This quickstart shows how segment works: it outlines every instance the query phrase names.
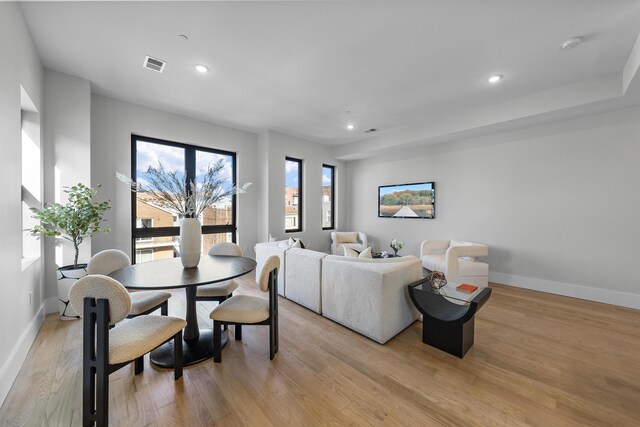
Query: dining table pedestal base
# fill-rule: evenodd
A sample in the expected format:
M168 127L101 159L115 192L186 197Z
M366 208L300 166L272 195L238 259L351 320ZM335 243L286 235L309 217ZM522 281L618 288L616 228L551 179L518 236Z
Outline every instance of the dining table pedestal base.
M183 366L192 365L213 357L213 331L210 329L200 329L198 338L187 340L183 339ZM166 343L151 352L150 357L151 362L155 365L162 368L174 368L174 344L172 339ZM228 335L227 331L223 331L222 338L222 346L224 347L228 341Z

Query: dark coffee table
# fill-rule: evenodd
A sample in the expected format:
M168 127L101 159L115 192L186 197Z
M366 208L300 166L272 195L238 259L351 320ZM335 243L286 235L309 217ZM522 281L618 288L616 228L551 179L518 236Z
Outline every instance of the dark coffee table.
M486 302L489 298L492 290L488 287L479 287L474 293L467 293L455 290L458 283L449 283L444 287L438 290L432 288L427 277L408 285L410 297L416 307L423 315L423 342L462 359L474 342L474 315Z
M386 257L383 257L381 252L372 252L372 258L377 259L391 258L400 257L400 255L396 255L388 253Z

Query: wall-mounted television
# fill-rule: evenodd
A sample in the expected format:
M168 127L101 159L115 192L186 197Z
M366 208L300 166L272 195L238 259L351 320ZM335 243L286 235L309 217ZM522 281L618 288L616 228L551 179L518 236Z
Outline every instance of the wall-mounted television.
M378 217L399 218L426 218L430 219L435 218L435 187L434 182L426 182L422 183L418 183L395 185L386 185L378 187Z

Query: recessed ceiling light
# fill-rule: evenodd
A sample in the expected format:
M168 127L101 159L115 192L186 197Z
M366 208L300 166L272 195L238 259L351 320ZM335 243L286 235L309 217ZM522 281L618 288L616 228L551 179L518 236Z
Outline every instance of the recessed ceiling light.
M582 38L580 37L576 37L567 40L563 42L562 47L563 51L565 49L569 49L573 48L582 42Z
M488 78L488 82L494 84L498 82L503 79L504 76L501 74L495 74L497 75L493 75Z
M206 73L210 70L209 69L207 66L200 64L196 65L195 64L195 68L198 72L202 73Z
M356 124L350 123L346 125L346 128L349 130L351 130L355 129L356 126L354 125Z

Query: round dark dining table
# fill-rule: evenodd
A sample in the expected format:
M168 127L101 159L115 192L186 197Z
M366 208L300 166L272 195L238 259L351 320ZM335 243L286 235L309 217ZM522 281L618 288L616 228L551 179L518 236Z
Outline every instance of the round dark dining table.
M130 290L160 290L184 288L186 295L186 317L187 325L183 331L183 362L185 366L197 363L213 356L213 337L211 328L199 329L196 311L196 295L198 286L225 281L247 274L256 268L257 262L247 257L212 255L202 255L198 267L190 268L183 268L180 258L172 258L131 265L112 272L108 275L117 280ZM173 339L151 352L151 361L160 367L169 368L173 367ZM227 337L226 333L223 338L225 345Z

